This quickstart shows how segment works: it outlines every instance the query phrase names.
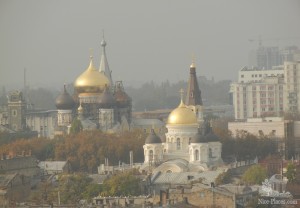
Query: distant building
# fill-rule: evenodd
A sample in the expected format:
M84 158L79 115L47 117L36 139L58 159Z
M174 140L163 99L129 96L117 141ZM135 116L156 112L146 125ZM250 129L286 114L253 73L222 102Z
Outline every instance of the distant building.
M31 189L30 182L30 178L27 177L23 175L16 173L14 174L0 174L0 207L15 207L17 202L24 202L30 194Z
M7 106L0 106L0 125L8 128L8 123L9 125L8 118L8 113Z
M245 121L233 122L228 122L228 128L232 133L234 137L238 137L239 134L248 133L252 134L258 137L266 136L273 140L277 145L277 151L287 158L295 158L299 157L300 153L300 121L285 120L281 117L267 117L263 118L250 118Z
M300 112L300 86L299 88L300 80L300 60L297 62L284 62L284 73L285 91L286 93L284 101L284 110L287 112L295 113L299 114Z
M74 83L75 92L73 97L70 96L65 87L62 93L56 98L56 106L58 110L57 125L56 131L58 134L67 133L73 120L77 118L81 121L84 129L100 129L104 131L116 132L117 131L130 130L131 120L132 102L130 97L126 93L122 81L117 81L113 83L111 71L108 64L105 49L106 45L106 41L102 40L101 44L102 48L102 52L99 70L94 67L92 57L91 57L89 66L82 74L78 76Z
M250 52L249 59L249 65L257 67L259 69L271 69L275 66L282 65L284 62L288 61L298 61L299 59L300 51L298 47L296 46L289 46L282 49L278 47L270 47L262 46L260 42L260 46L257 49Z
M283 116L284 100L284 80L282 76L266 77L257 82L233 83L232 82L230 90L232 93L234 109L235 119L242 119L262 117L269 116Z
M58 111L56 110L36 111L32 110L27 112L26 117L26 124L29 129L38 133L38 137L54 138L55 134L55 130L57 126L57 119Z
M250 68L246 67L243 67L238 73L238 79L237 83L246 83L261 82L264 78L269 77L274 77L278 76L279 77L284 74L283 66L275 66L270 69L262 69L255 67Z
M166 125L167 131L164 137L160 138L153 129L147 138L143 147L144 149L144 163L142 170L147 171L153 169L153 172L192 172L205 171L213 167L219 166L222 162L221 154L222 146L217 136L213 132L209 123L203 121L203 107L200 89L196 80L196 68L194 62L190 67L190 76L186 98L187 105L183 101L183 91L181 91L181 101L178 107L171 111L168 117Z
M40 161L38 165L41 170L43 175L47 175L63 173L70 173L72 171L71 166L71 164L67 161Z
M38 178L40 175L40 168L38 167L37 160L35 157L30 155L31 154L30 152L27 156L23 150L23 155L17 155L13 153L7 154L2 154L1 156L0 165L1 173L4 174L13 174L17 173L23 175L33 178Z
M9 94L8 99L8 110L7 108L8 116L8 127L15 131L21 131L25 130L26 126L26 103L23 96L22 92L17 91L13 91L13 92Z
M284 113L288 113L299 114L300 110L300 90L298 86L298 83L300 79L300 62L284 62L283 66L278 67L278 69L266 70L249 69L243 68L239 73L238 82L231 84L230 92L232 93L232 96L234 108L235 119L239 120L244 119L251 118L277 116L283 116Z
M251 51L249 59L250 63L251 66L255 66L261 69L270 69L274 66L276 66L281 65L283 61L281 55L280 56L280 51L278 47L266 47L261 45L255 50Z
M118 81L113 84L111 72L108 65L105 48L107 42L103 39L101 43L102 49L102 53L99 70L96 70L93 64L92 58L91 58L89 67L76 79L74 83L75 93L74 97L78 107L77 111L78 117L83 124L86 121L95 123L98 129L105 131L121 131L126 129L129 130L131 122L132 100L126 93L122 81Z

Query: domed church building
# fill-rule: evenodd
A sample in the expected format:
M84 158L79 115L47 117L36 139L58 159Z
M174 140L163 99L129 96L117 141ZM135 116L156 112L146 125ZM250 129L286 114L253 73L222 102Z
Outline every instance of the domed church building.
M93 63L93 58L91 55L89 65L77 78L74 83L74 94L73 98L67 93L65 87L63 93L59 95L56 101L56 105L58 110L58 126L69 126L74 118L78 118L80 119L84 129L100 129L104 131L112 131L129 130L131 121L132 101L130 97L126 94L121 80L113 83L111 71L108 64L105 48L107 44L104 38L101 43L102 51L99 69L96 69ZM64 102L69 104L60 104Z
M197 172L205 171L222 164L221 152L222 146L217 136L213 132L210 123L203 120L203 107L201 93L197 81L195 64L193 63L190 67L190 76L186 98L187 105L183 102L183 90L181 90L181 100L179 105L169 114L166 125L167 131L165 135L166 139L163 143L153 130L146 139L144 147L144 164L143 169L147 170L151 169L155 172Z

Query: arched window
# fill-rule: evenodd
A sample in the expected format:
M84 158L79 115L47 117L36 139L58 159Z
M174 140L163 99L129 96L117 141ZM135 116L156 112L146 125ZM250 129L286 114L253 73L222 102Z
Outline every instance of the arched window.
M199 161L199 150L195 150L195 151L194 155L195 153L194 157L196 161Z
M181 149L181 145L180 138L177 138L177 144L176 142L177 146L176 144L177 150L179 150Z
M212 150L213 149L209 148L209 158L210 158L214 157L212 155Z
M150 150L149 153L149 161L152 162L153 160L153 150Z

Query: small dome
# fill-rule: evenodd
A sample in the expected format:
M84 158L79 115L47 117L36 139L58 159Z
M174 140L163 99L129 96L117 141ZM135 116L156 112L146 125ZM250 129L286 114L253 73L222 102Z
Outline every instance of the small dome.
M108 107L110 108L116 104L116 101L114 97L107 86L106 86L102 95L100 99L100 105L103 107Z
M149 144L162 143L160 137L156 135L156 134L152 128L151 131L151 132L147 137L145 141L145 144Z
M77 78L74 85L78 93L102 93L106 85L109 86L110 83L108 78L102 73L101 73L94 68L92 61L92 59L91 59L89 67Z
M192 62L192 65L191 63L190 68L196 68L196 66L194 62Z
M169 124L195 124L197 123L197 119L196 116L193 111L186 106L184 104L182 100L181 101L180 105L169 114L167 122Z
M77 110L78 110L78 113L83 113L83 109L84 110L82 106L81 107L81 103L80 105Z
M211 131L207 133L204 137L207 142L218 142L219 141L219 137L216 135Z
M75 103L73 99L70 95L66 90L66 86L64 84L64 90L56 99L56 105L57 109L65 110L72 109L75 105Z
M190 142L193 143L203 143L207 142L204 136L201 132L198 131L197 134L192 137Z

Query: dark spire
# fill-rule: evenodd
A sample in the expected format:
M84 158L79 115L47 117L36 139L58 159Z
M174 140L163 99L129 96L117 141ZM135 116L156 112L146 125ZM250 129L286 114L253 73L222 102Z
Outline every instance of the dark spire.
M196 68L194 63L192 63L190 67L190 77L189 79L187 93L186 100L185 104L189 106L190 105L195 105L193 106L199 105L203 106L201 95L201 91L200 91L197 79L196 72Z

